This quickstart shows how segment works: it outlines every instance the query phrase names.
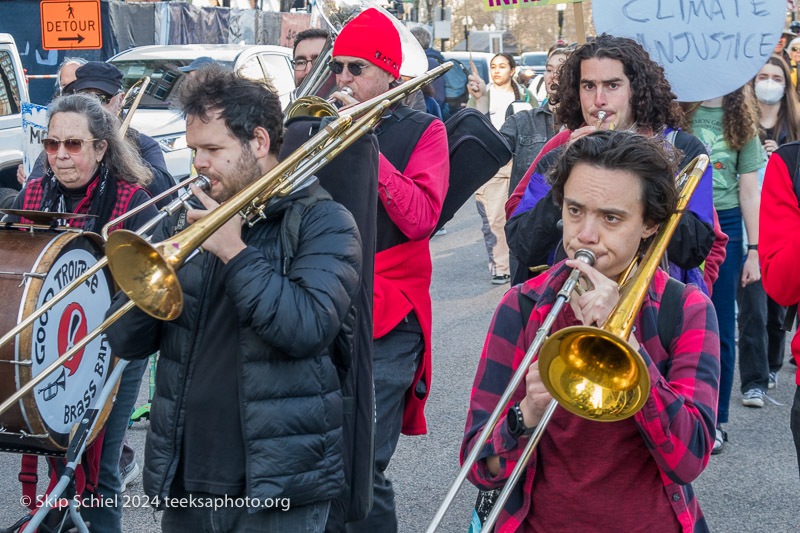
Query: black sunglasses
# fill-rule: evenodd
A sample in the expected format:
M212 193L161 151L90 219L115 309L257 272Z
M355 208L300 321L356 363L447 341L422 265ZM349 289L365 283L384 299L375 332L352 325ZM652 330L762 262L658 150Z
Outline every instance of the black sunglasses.
M100 101L104 105L108 105L115 95L111 95L104 93L87 90L88 91L81 91L77 94L81 94L88 95L94 97Z
M347 67L350 74L356 77L361 75L363 70L372 65L368 64L352 63L348 63ZM334 74L338 75L342 73L344 69L345 64L335 60L331 60L328 65Z

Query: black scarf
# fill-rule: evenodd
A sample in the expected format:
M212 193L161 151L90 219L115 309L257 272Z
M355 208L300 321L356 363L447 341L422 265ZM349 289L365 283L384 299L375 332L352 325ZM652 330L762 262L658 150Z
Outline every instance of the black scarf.
M82 192L84 197L97 179L101 181L94 188L90 199L89 214L96 216L85 219L82 227L87 231L92 231L105 225L112 218L117 196L117 184L116 179L110 178L107 166L102 161L96 174L85 187L77 189L68 189L59 183L50 167L42 180L43 186L41 211L67 212L69 199Z

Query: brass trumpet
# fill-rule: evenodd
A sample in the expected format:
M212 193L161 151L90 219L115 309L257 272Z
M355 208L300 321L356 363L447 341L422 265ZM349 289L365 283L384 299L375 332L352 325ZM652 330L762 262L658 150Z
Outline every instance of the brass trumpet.
M603 328L576 326L562 329L548 337L549 331L561 309L578 285L580 273L575 268L559 292L555 303L541 325L535 337L467 457L426 532L431 533L436 530L495 427L507 410L512 396L524 379L538 351L539 371L544 385L553 397L482 527L484 531L491 531L504 505L523 473L555 409L559 405L576 415L595 421L617 421L632 416L641 409L648 397L650 386L649 373L640 355L627 342L642 303L671 237L709 161L708 155L699 155L680 172L676 181L681 192L676 212L661 227L632 277L623 282L618 303L609 316ZM592 264L592 256L578 251L575 258Z

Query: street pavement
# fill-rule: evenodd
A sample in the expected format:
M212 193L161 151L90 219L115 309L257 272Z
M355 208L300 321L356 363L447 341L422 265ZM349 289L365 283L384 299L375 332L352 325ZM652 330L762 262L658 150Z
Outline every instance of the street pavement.
M472 382L486 334L495 308L508 286L491 286L478 215L471 201L447 225L447 235L432 238L433 274L432 288L433 310L433 381L427 407L428 435L402 438L388 472L394 484L401 532L423 532L458 472L458 451L463 433ZM726 533L788 533L800 530L800 491L797 462L789 428L789 416L794 390L794 366L787 363L780 373L778 387L769 395L783 405L768 404L762 409L742 407L737 376L732 397L730 422L726 427L730 439L723 453L712 457L706 470L693 484L711 531ZM11 454L0 454L0 514L0 528L9 526L25 513L20 504L19 456ZM124 495L123 532L159 532L160 514L141 505L143 496L140 476ZM462 488L438 531L449 533L465 533L468 529L477 490L467 482ZM139 422L128 431L128 439L137 451L137 458L142 461L147 423ZM40 465L39 493L46 488L46 471ZM148 387L146 377L141 388L139 405L146 401ZM583 495L575 494L574 505Z

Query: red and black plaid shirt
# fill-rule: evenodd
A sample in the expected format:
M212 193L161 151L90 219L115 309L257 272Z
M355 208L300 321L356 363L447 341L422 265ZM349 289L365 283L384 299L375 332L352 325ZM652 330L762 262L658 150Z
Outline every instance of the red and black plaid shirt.
M133 195L143 187L121 180L117 180L117 195L111 217L111 221L128 211ZM26 183L25 196L23 202L23 210L41 210L44 194L44 187L43 180L50 179L47 173L44 177L32 179ZM93 195L96 193L101 180L96 179L88 185L85 197L81 200L73 212L77 214L88 214L91 206ZM68 226L76 228L83 228L86 221L83 217L67 220ZM125 227L125 222L109 229L109 232ZM33 222L22 217L22 223L29 224Z
M690 484L706 467L714 441L720 369L718 329L715 312L709 299L696 287L688 285L681 298L681 312L668 354L664 349L658 335L658 311L668 275L659 269L653 280L635 322L635 335L650 374L651 390L643 409L633 417L645 444L661 475L664 491L683 531L687 533L708 530ZM509 290L496 310L485 344L474 382L461 453L462 462L471 449L553 303L570 270L561 262L537 278ZM469 476L470 481L483 490L503 486L519 458L528 438L517 439L509 433L506 420L501 418ZM509 499L498 521L497 532L509 532L522 529L533 504L531 496L537 461L547 461L545 456L537 458L535 451L526 472ZM536 306L524 331L519 306L519 292L535 301ZM553 330L580 324L566 305ZM501 469L497 476L491 476L487 466L487 457L500 456ZM512 397L512 402L520 401L526 392L524 380ZM613 458L604 458L604 464L625 460L625 452L620 452ZM548 437L558 442L558 430L547 427ZM591 494L580 494L581 502L591 498Z

